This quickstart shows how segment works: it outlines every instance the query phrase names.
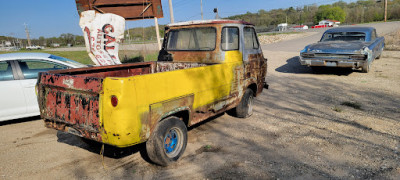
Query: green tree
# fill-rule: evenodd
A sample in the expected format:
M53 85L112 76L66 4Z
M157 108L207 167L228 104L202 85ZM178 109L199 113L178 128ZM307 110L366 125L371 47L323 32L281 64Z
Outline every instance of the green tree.
M337 6L332 7L331 5L323 5L318 8L318 10L315 15L314 22L316 23L322 20L327 19L336 20L342 22L344 22L346 18L346 14L344 10L341 7Z

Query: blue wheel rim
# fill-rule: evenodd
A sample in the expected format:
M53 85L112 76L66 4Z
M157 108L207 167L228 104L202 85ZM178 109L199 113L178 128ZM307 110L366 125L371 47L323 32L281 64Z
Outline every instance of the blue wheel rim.
M179 136L176 130L174 129L170 129L168 133L166 135L164 139L164 144L165 152L168 154L170 154L174 152L177 148L177 147L179 140Z

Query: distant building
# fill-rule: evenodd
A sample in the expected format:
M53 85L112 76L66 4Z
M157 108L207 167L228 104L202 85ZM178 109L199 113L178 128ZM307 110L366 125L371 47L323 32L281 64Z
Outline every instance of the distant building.
M286 31L288 26L288 24L286 23L280 23L282 24L278 24L278 26L277 26L279 31Z
M50 45L53 47L60 47L60 44L58 43L54 43Z
M320 21L318 25L325 25L331 27L335 27L339 25L340 23L340 21L332 20L326 19L328 20L324 20Z
M299 26L295 26L291 27L291 29L298 30L305 30L310 28L306 25L297 25Z

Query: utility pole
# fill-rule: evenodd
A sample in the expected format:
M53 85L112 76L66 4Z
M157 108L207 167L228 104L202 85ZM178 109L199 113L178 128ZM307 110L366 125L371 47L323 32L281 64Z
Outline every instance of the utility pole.
M170 19L171 23L174 23L173 9L172 4L172 0L169 0L169 5L170 15Z
M385 2L384 8L384 12L385 10L384 15L384 22L388 21L387 20L387 0L385 0L385 1L384 4Z
M156 34L157 38L156 37L157 41L158 49L161 50L161 43L159 29L158 18L156 17L154 17L155 23Z
M201 18L203 21L203 9L202 0L200 0L201 6Z
M26 35L27 36L28 46L31 46L31 42L30 38L29 29L28 30L27 25L28 24L24 23Z

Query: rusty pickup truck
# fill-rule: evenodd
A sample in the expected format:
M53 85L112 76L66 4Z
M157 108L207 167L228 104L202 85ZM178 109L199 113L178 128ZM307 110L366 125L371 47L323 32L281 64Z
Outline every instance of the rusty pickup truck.
M146 150L149 157L154 163L165 166L177 160L184 152L187 142L187 127L192 126L212 116L228 111L237 117L244 118L249 117L252 113L253 98L262 92L263 88L267 86L265 79L267 68L267 61L264 57L253 25L247 22L227 20L209 20L205 21L195 21L171 24L167 26L163 44L157 61L75 69L44 72L39 74L37 88L41 117L44 121L46 127L66 132L88 139L118 147L126 147L145 142Z

